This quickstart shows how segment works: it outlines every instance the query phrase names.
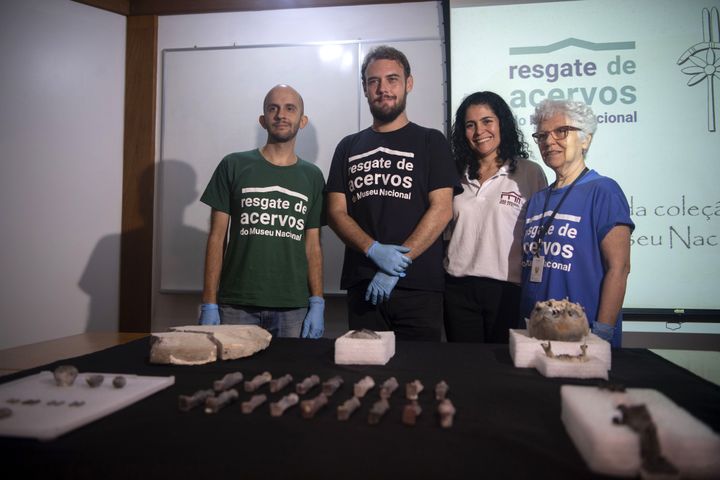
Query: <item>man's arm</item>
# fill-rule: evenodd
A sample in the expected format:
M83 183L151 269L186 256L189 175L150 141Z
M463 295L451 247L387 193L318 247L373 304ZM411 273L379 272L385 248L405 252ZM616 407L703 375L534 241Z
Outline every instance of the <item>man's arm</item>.
M327 198L327 204L328 224L347 246L366 254L368 250L374 241L348 214L345 193L329 192Z
M230 218L228 214L215 209L213 209L211 215L211 226L206 249L204 276L204 285L202 299L202 303L207 304L217 304L217 293L220 279L224 249L224 245Z
M413 259L418 257L436 240L452 217L452 208L453 188L441 188L429 192L430 206L410 236L402 244L411 249L407 256ZM366 254L374 240L348 215L345 194L331 191L328 195L328 218L330 227L338 234L345 244Z
M418 258L428 248L432 245L445 228L452 217L453 212L452 208L453 188L441 188L431 191L429 195L430 206L423 216L411 235L407 238L403 244L411 249L406 255L412 259Z
M323 260L320 239L320 228L312 228L305 231L305 247L308 266L308 285L310 296L323 297Z
M630 270L630 228L626 225L616 225L606 235L601 242L600 246L606 273L602 283L598 315L596 321L614 327L616 322L617 316L623 304L627 281Z

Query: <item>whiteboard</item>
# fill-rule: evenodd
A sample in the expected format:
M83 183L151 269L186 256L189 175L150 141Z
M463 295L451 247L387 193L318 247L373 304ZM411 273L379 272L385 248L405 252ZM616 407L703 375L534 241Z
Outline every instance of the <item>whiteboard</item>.
M254 149L266 143L266 133L258 123L264 96L275 84L284 83L291 85L303 96L309 123L297 136L296 151L300 157L317 165L327 177L335 146L343 137L369 126L372 122L360 81L360 64L365 54L376 45L385 44L398 48L408 57L414 78L414 88L408 99L408 115L413 122L445 132L446 90L444 44L441 38L424 37L404 39L342 41L326 43L164 49L162 55L161 148L157 182L160 289L164 294L202 291L205 244L209 228L210 208L198 200L220 160L228 153ZM344 245L327 226L322 231L325 293L342 293L339 287Z

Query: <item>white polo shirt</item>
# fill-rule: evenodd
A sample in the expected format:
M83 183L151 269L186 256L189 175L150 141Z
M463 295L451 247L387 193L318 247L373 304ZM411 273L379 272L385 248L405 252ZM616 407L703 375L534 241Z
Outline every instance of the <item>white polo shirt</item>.
M503 165L494 176L481 184L476 180L470 180L466 172L461 181L464 191L453 199L453 219L446 232L450 239L445 259L445 268L447 273L455 277L469 276L490 278L519 284L521 279L521 244L526 207L526 203L534 193L547 186L547 182L544 172L538 164L527 159L519 158L515 172L509 175L507 164Z

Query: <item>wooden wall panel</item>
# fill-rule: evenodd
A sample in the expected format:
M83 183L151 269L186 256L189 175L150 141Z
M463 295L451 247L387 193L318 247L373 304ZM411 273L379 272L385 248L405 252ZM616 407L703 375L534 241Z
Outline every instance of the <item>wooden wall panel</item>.
M155 132L157 61L157 39L158 21L157 16L129 16L127 21L125 108L122 225L119 309L119 332L150 332L152 313L153 230Z
M167 15L240 11L251 11L319 7L398 3L398 0L130 0L130 15ZM426 0L404 0L408 1L428 1Z
M124 15L129 15L130 11L130 4L131 0L73 0L74 2L85 4L116 13Z

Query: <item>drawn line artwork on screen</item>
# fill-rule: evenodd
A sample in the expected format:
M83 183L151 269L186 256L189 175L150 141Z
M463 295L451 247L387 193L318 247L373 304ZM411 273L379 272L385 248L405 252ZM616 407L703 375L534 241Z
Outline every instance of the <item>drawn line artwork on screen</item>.
M694 86L705 80L707 81L707 99L708 131L716 132L714 78L720 79L720 37L720 18L717 7L710 10L703 8L702 15L703 42L693 45L684 52L677 61L678 65L683 65L688 59L693 65L682 68L682 72L692 77L687 81L687 86Z

